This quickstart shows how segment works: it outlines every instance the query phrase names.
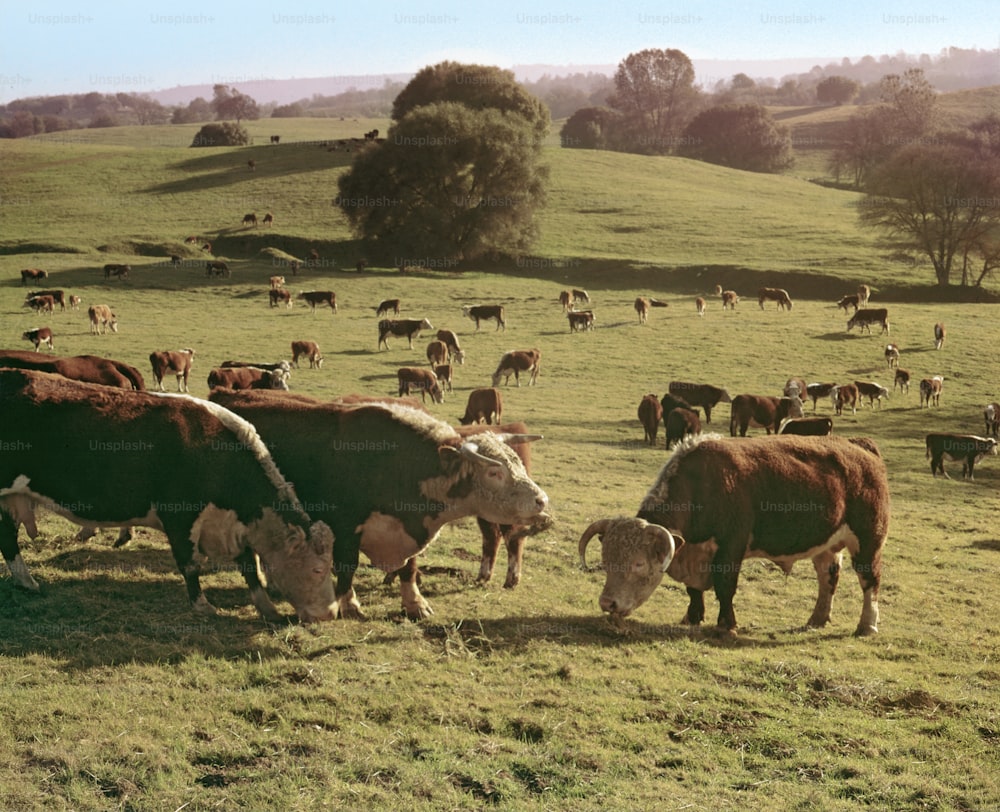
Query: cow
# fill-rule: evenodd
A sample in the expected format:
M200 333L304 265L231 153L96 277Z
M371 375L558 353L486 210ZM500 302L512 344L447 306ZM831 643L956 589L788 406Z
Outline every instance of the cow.
M264 216L262 222L265 227L269 227L273 226L274 218L273 214L271 212L267 212Z
M502 327L505 333L506 326L504 309L503 305L477 305L471 306L467 305L463 307L463 315L473 320L476 325L476 332L480 327L480 322L484 320L495 320L497 324L496 330L499 331Z
M280 135L271 135L269 141L270 139L270 144L277 145L279 144L280 140Z
M685 408L697 412L697 408L688 403L687 401L668 392L660 400L663 418L666 419L670 412L677 408Z
M273 288L269 290L269 306L272 308L277 307L284 303L286 309L291 309L293 305L292 293L286 289L280 288Z
M985 432L987 436L991 436L995 438L1000 438L1000 403L993 402L986 405L984 410Z
M400 299L398 298L384 300L375 308L376 316L388 315L391 310L394 315L398 315L400 311Z
M714 290L714 294L718 296L721 296L723 292L723 287L722 285L717 283L715 286Z
M858 288L857 294L859 298L859 304L861 308L867 308L870 298L871 293L869 285L864 284L860 284Z
M131 269L129 264L108 263L103 266L104 276L107 279L114 275L120 279L128 279Z
M634 308L638 316L639 324L641 325L647 322L649 310L651 305L649 299L645 297L637 297L634 302Z
M655 394L650 393L643 397L637 409L637 416L644 429L644 439L647 444L655 446L660 422L663 417L663 408Z
M356 272L361 273L365 270L368 264L366 259L360 259L356 264Z
M442 364L433 366L433 370L443 390L446 388L448 392L453 392L453 369L451 364Z
M890 330L887 309L883 308L877 309L859 309L847 323L847 331L850 332L855 326L859 326L859 332L863 332L866 329L871 334L871 324L879 324L882 328L881 333L890 334Z
M783 388L782 393L784 397L798 397L804 401L807 396L807 385L804 379L799 377L791 377L786 382Z
M701 425L698 413L693 409L682 407L671 409L664 419L665 428L666 448L668 449L674 444L680 442L688 435L701 434Z
M445 343L448 348L451 358L460 365L463 365L465 360L465 353L461 348L456 334L452 331L444 329L437 330L436 338Z
M426 394L430 394L434 403L443 403L443 394L437 377L433 371L421 368L402 367L397 370L399 396L409 395L411 389L418 389L421 394L421 401L425 402Z
M806 393L813 403L815 412L817 408L817 401L821 398L829 397L836 388L836 383L829 383L815 382L807 385L806 389Z
M434 329L432 324L425 318L420 320L412 319L393 320L385 319L378 321L379 338L378 343L378 350L384 344L387 350L389 349L387 339L390 335L407 338L409 348L412 349L412 342L414 338L418 337L422 331Z
M514 373L517 387L520 387L519 378L520 371L529 373L528 386L536 383L540 365L540 350L536 348L528 350L508 351L502 357L492 377L492 386L498 387L502 376L505 384L509 386L509 376Z
M274 443L275 461L294 482L315 518L327 521L333 529L337 603L340 617L365 617L352 586L361 551L383 572L400 571L402 604L407 617L427 617L434 612L417 588L415 556L428 547L445 524L470 515L498 524L530 525L547 519L548 496L528 475L521 460L508 444L538 438L486 434L464 439L453 428L418 409L395 403L336 404L282 393L256 392L229 393L216 390L209 397L253 422L265 443Z
M26 297L25 302L27 303L30 299L41 296L48 296L52 298L54 304L59 304L62 311L66 310L66 299L64 290L60 289L51 289L49 290L42 290L29 292Z
M228 360L221 363L219 367L225 369L250 367L277 372L285 379L289 378L292 367L288 361L284 360L276 362L252 362Z
M776 434L783 435L812 436L826 436L832 434L833 422L830 417L801 417L797 418L786 418L781 421Z
M730 435L736 438L738 429L740 437L745 437L748 427L764 427L768 435L777 430L782 420L787 417L803 417L802 400L797 397L777 397L742 394L735 397L732 401L730 427Z
M898 346L892 343L886 345L884 353L888 369L898 368L900 355Z
M70 295L69 300L70 308L74 310L79 309L79 305L83 302L80 296L74 295Z
M939 406L939 400L944 380L943 376L933 376L935 377L922 379L919 386L920 396L920 407L930 406L932 401L935 406Z
M783 289L763 287L759 289L758 296L760 309L764 311L764 305L766 301L775 301L779 310L785 309L792 310L792 302L787 292Z
M256 228L258 225L258 221L255 213L249 213L243 216L242 223L244 226L251 225Z
M22 333L22 339L30 341L35 346L35 352L38 352L41 344L47 344L49 351L54 351L53 334L49 327L42 327L40 328L32 328Z
M247 161L247 163L248 169L252 172L254 172L256 168L256 164L255 160L251 159Z
M702 317L705 315L706 307L706 300L702 297L697 297L695 301L698 316Z
M591 300L588 291L581 289L572 289L571 293L572 297L572 303L582 301L589 304Z
M230 390L262 389L269 390L288 390L287 377L283 372L250 367L220 368L211 369L207 379L207 383L210 390L218 388Z
M55 304L54 298L49 295L35 295L25 300L23 307L29 307L36 312L53 312Z
M48 272L40 269L22 269L20 272L22 282L22 286L28 285L29 281L34 282L48 278Z
M595 318L593 312L589 310L583 311L569 311L568 316L569 328L571 332L591 330L593 329Z
M811 559L817 575L818 597L807 626L824 627L830 620L833 597L838 584L843 549L848 550L863 593L863 609L854 635L863 636L878 633L878 601L882 570L882 553L890 519L890 497L885 465L876 444L867 438L781 436L737 441L702 435L683 442L669 459L643 501L635 518L600 519L591 524L579 539L580 566L586 568L586 548L593 535L601 536L603 568L607 579L598 603L614 624L624 630L624 619L653 593L665 573L686 585L690 603L682 622L696 627L705 617L704 592L712 587L719 602L717 629L732 636L737 628L733 602L745 558L764 558L777 564L787 575L796 560Z
M206 262L206 276L218 276L226 278L231 277L231 271L228 265L225 261L217 260L211 260Z
M684 400L692 407L699 406L704 409L707 423L711 423L711 411L719 402L731 403L731 398L726 389L707 384L701 384L678 381L671 381L668 386L668 393Z
M870 406L874 411L874 403L878 401L880 410L882 405L882 398L888 399L890 394L888 389L876 382L854 381L854 385L857 387L859 398L868 397Z
M859 393L856 385L852 383L836 386L831 392L831 399L834 406L836 415L841 416L845 406L850 405L852 410L852 414L856 414Z
M447 364L449 361L449 351L447 345L438 338L428 343L426 350L426 355L429 363L433 366L441 364Z
M117 316L108 305L100 304L102 305L93 305L88 308L88 314L90 322L90 334L105 334L109 328L113 333L118 333L118 327Z
M298 367L298 359L302 356L307 357L310 363L310 368L321 368L323 361L318 344L313 341L300 340L291 342L292 360L292 366Z
M734 291L730 290L721 291L721 298L724 311L728 308L734 311L740 298Z
M567 290L562 290L559 295L559 301L564 312L569 311L572 307L573 300L571 291Z
M944 323L938 322L934 326L935 349L940 350L943 346L946 334Z
M0 350L0 367L18 368L57 374L70 379L129 390L145 390L145 383L142 374L135 368L121 361L90 355L71 356L58 358L40 357L35 352L12 350Z
M286 283L285 277L282 275L272 275L269 280L271 289L281 289Z
M849 294L841 298L837 304L837 307L843 309L846 316L849 307L853 307L853 311L856 313L860 306L860 298L858 294Z
M164 391L163 379L168 373L172 373L176 376L178 391L188 392L188 380L195 353L193 349L187 348L175 351L154 351L150 353L149 358L154 379L159 391Z
M268 580L288 598L302 622L333 619L335 606L331 580L333 539L329 526L313 521L303 509L292 485L283 477L253 426L222 407L186 396L124 391L35 371L0 369L0 446L8 450L0 458L0 548L17 586L33 591L40 589L21 557L16 534L21 523L33 539L38 533L33 510L41 505L84 527L147 526L165 532L193 609L202 615L216 612L200 587L198 553L237 562L260 614L270 623L284 621L260 583L255 556L259 557Z
M475 389L469 394L465 414L459 418L459 423L464 426L484 422L490 425L494 423L500 424L502 416L503 404L501 391L495 387Z
M897 368L895 371L893 392L898 386L902 395L903 391L908 392L911 374L907 369Z
M305 301L310 307L314 314L316 306L325 304L329 306L335 315L338 311L336 295L333 291L303 291L299 293L297 298Z
M950 478L942 465L944 457L952 461L963 460L962 478L974 479L973 472L974 465L988 454L998 454L998 440L994 437L984 437L968 434L931 433L926 436L926 457L931 459L932 477L939 471L946 478Z

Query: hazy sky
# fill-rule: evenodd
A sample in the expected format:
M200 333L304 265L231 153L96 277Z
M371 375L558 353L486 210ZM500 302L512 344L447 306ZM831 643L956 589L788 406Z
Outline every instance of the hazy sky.
M147 92L185 84L230 83L268 79L411 72L444 59L491 64L507 68L521 64L593 65L618 63L628 53L650 47L680 49L693 59L758 59L816 56L816 61L900 52L937 54L944 47L1000 48L1000 4L994 0L801 0L634 2L610 0L517 0L486 3L419 0L404 3L381 0L260 2L227 0L122 3L108 0L0 0L0 100L65 92Z

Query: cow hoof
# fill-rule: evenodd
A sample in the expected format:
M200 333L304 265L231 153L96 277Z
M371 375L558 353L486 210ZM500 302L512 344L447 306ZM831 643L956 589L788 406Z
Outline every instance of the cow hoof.
M403 606L404 613L409 620L419 620L428 618L434 614L433 609L427 601L421 599L419 603Z
M503 586L506 589L513 589L517 587L520 581L520 574L512 574L507 576Z
M203 593L202 593L192 605L192 609L195 614L205 616L213 616L218 614L218 610L211 604Z
M362 609L352 589L349 593L338 598L335 605L337 609L337 617L342 619L357 620L368 620Z
M854 634L855 637L862 637L877 634L877 627L873 625L860 624L857 628Z

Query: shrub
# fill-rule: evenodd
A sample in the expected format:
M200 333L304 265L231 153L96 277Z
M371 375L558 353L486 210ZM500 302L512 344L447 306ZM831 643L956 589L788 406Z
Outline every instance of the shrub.
M249 135L246 129L238 124L230 122L222 122L220 123L212 123L204 125L195 136L191 145L193 147L230 146L244 146L250 143Z

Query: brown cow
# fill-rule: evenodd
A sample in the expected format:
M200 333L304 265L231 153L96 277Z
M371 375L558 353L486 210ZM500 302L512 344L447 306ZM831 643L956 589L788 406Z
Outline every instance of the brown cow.
M22 334L22 338L33 343L35 347L37 353L41 344L47 344L49 350L54 350L53 339L53 335L51 329L47 327L29 329Z
M559 300L564 312L570 310L572 305L572 293L568 290L562 290L559 295Z
M920 385L920 405L922 408L925 404L929 408L933 399L934 406L938 406L944 380L943 376L935 376L932 378L926 378L921 380Z
M706 300L702 297L697 297L695 301L698 315L704 317L706 310Z
M807 396L808 389L804 379L799 377L790 377L787 381L783 389L783 396L788 397L798 397L804 401Z
M739 429L739 436L745 437L749 426L766 428L767 434L776 432L782 420L787 417L803 417L802 400L797 397L777 397L742 394L732 399L730 434L735 438Z
M265 227L269 227L273 225L274 219L272 212L268 212L264 215L262 223Z
M258 225L258 221L255 213L248 213L243 217L242 224L245 225L251 225L256 228Z
M273 288L269 290L269 302L271 308L278 307L281 303L285 303L286 309L292 308L293 304L291 293L286 289L279 289Z
M569 327L571 332L591 330L593 329L595 317L592 311L587 310L585 311L570 311L568 314Z
M70 295L69 300L70 308L75 310L79 309L79 306L82 302L82 298L76 295Z
M649 310L651 305L649 299L645 297L637 297L634 302L634 308L638 316L640 325L646 323L647 321Z
M885 387L875 382L854 381L854 385L857 387L859 398L868 397L871 408L874 409L874 403L877 399L881 410L882 402L882 398L889 399L889 390Z
M69 379L129 390L145 390L145 382L139 370L123 362L91 355L60 357L39 357L36 352L12 350L0 350L0 366L33 370L58 374Z
M301 291L297 298L304 300L310 307L314 314L316 306L325 304L330 307L333 313L338 313L336 294L332 291Z
M37 269L22 269L20 273L22 281L22 286L27 285L29 281L37 281L48 277L48 271Z
M984 411L985 431L987 436L991 436L995 438L1000 438L1000 403L993 402L986 405Z
M247 165L250 171L255 171L256 167L256 161L252 159L247 161Z
M217 260L211 260L206 263L206 276L210 276L231 277L231 272L229 266L225 261Z
M890 369L894 367L898 368L900 355L898 346L892 343L886 345L884 353L887 365Z
M937 322L934 327L935 349L940 350L943 346L945 339L946 333L944 324L940 322Z
M22 306L29 307L36 312L50 312L54 311L55 301L51 295L34 295L27 299Z
M911 375L908 369L896 368L895 374L893 392L898 385L901 393L905 392L908 393L909 386Z
M540 365L540 350L536 348L528 350L508 351L503 355L499 364L492 377L492 385L495 387L499 386L500 378L504 377L504 383L509 384L509 375L514 374L517 386L519 387L519 373L523 371L529 373L528 386L536 383Z
M188 391L188 378L193 362L195 350L188 348L176 351L153 351L149 356L152 372L159 391L164 391L162 380L167 373L174 373L177 381L178 391Z
M764 310L764 305L765 301L775 301L779 310L785 309L792 310L792 303L786 290L776 288L762 287L758 293L760 309Z
M858 291L859 303L861 308L867 308L870 298L871 293L869 285L864 284L859 284Z
M673 444L681 442L687 435L696 435L701 433L701 425L699 416L696 410L683 407L673 408L665 417L665 426L666 446L668 450Z
M283 287L286 283L285 277L281 275L271 275L270 278L270 289L279 289Z
M450 392L453 392L453 369L451 364L442 364L433 366L435 375L436 375L440 384Z
M410 394L411 388L420 389L422 402L425 402L425 396L429 393L435 403L443 403L443 394L438 379L433 371L421 368L403 367L397 370L397 374L399 386L399 396Z
M831 392L831 397L837 416L842 415L844 406L850 405L852 409L852 414L856 414L857 404L859 397L859 392L857 386L852 383L838 385Z
M215 368L210 371L207 381L210 390L219 388L229 390L261 389L270 390L288 390L288 385L284 374L280 371L248 367L239 367L235 368Z
M93 305L88 308L88 314L90 322L90 332L93 334L105 334L109 328L112 332L117 333L117 319L116 315L108 305Z
M49 290L42 290L29 292L26 296L25 303L27 304L30 299L39 296L49 296L53 299L53 303L60 305L61 310L66 310L66 305L65 292L61 289L51 289Z
M663 417L663 408L655 394L651 393L643 397L637 409L637 416L644 429L644 439L646 443L655 446L660 422Z
M464 365L465 353L461 348L456 334L450 330L442 329L437 331L436 338L445 343L453 360L460 365Z
M838 308L842 308L846 314L849 307L853 307L854 312L858 311L860 304L860 298L858 294L851 294L843 296L837 304Z
M426 354L428 361L432 366L449 363L449 351L447 345L442 341L437 339L432 341L427 345Z
M387 339L390 335L402 337L406 337L408 341L408 347L412 350L412 340L420 335L423 330L434 329L432 324L425 318L420 320L412 319L405 319L395 320L383 319L378 322L379 337L378 350L384 344L388 351Z
M859 332L863 332L866 328L870 335L872 324L879 324L882 328L882 333L886 334L890 334L890 327L886 308L880 308L878 309L859 309L847 323L847 331L850 332L855 326L859 326Z
M375 310L377 316L387 315L391 309L394 315L398 315L400 311L400 299L397 298L382 300Z
M486 320L495 320L497 324L496 330L499 331L502 327L505 332L506 327L504 307L501 305L481 305L469 306L467 305L463 307L463 315L471 319L475 322L477 331L479 330L481 321Z
M721 292L721 298L724 311L727 308L734 310L740 298L735 291L729 290Z
M486 424L500 423L502 415L502 394L498 388L475 388L469 396L465 413L459 420L460 424L464 426L485 421Z
M675 397L680 398L692 407L699 406L704 409L707 423L711 423L711 411L719 402L730 403L731 397L726 389L711 385L678 381L670 381L667 392Z
M310 361L310 368L321 368L323 360L318 344L312 341L293 341L291 344L292 356L292 365L297 368L298 366L298 360L300 356L305 356Z
M109 278L112 276L116 276L120 279L128 279L131 269L129 264L108 263L103 266L104 274L104 278Z

